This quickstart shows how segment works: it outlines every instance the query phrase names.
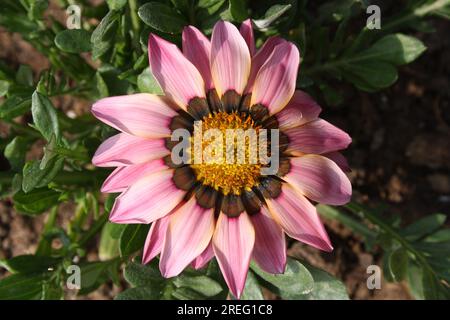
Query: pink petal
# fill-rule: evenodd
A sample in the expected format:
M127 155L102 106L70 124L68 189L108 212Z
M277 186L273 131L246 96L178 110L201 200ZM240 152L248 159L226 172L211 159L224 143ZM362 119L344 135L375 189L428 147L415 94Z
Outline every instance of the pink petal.
M192 98L199 97L205 97L204 84L202 77L197 69L182 53L175 45L151 33L149 39L149 60L152 73L158 81L167 96L171 98L179 104L184 110Z
M282 185L282 192L278 198L274 199L266 199L269 209L273 216L289 236L300 241L308 244L325 251L330 251L333 249L329 240L328 236L318 215L315 207L300 193L284 182Z
M328 158L335 162L344 172L351 172L351 169L346 158L339 152L330 152L322 155Z
M147 236L143 252L142 261L143 265L148 263L161 252L166 232L169 223L169 219L170 215L164 217L153 222L151 226L150 230Z
M313 120L317 119L321 111L320 106L306 93L300 90L296 90L293 96L285 108L280 111L276 115L280 129L284 130L302 125Z
M212 43L210 61L212 76L215 87L220 97L229 90L235 90L238 94L242 94L246 85L250 71L251 61L249 50L245 41L235 26L228 22L222 21L218 21L214 27L212 35Z
M267 107L272 115L284 108L291 99L295 91L297 75L300 59L299 51L295 45L289 42L285 42L276 46L271 55L260 69L256 77L252 92L251 105L261 104Z
M171 152L165 147L165 143L163 139L149 139L135 136L124 133L120 133L109 138L102 143L98 148L91 162L96 166L103 167L124 166L144 163L165 156Z
M255 231L251 222L246 212L242 212L238 217L229 217L222 213L219 216L215 232L213 238L213 248L221 270L225 280L233 295L239 299L244 287L255 240Z
M203 78L205 85L206 90L210 90L214 87L212 79L210 67L209 60L211 49L211 44L208 38L205 37L201 31L196 28L192 26L186 26L183 31L182 38L182 42L183 52L186 57L191 61L198 70Z
M171 215L169 225L166 232L164 243L160 259L160 269L162 274L165 278L176 276L198 256L205 250L210 242L214 232L215 222L213 209L205 209L196 204L196 200L193 196L190 200Z
M310 199L317 202L334 205L342 205L350 201L352 190L351 183L343 171L331 160L323 156L310 154L290 159L290 171L283 179L299 190L303 194Z
M265 63L272 53L275 47L280 44L287 41L279 37L274 36L269 38L262 46L252 58L250 75L249 76L248 82L246 87L245 92L246 93L252 92L254 82L259 71L262 65Z
M253 56L255 52L255 43L253 30L252 23L251 19L248 19L243 22L242 23L240 27L240 32L242 36L247 44L250 52L250 55Z
M108 193L112 193L121 192L138 180L143 177L151 173L161 171L168 168L162 159L157 159L152 161L139 164L121 167L116 168L108 177L104 182L101 188L101 192Z
M289 129L285 131L289 139L289 144L288 151L295 155L301 155L304 153L311 153L320 154L345 149L351 142L350 136L346 133L323 119L317 119L301 126Z
M255 243L253 253L253 258L263 270L269 273L284 273L286 262L286 245L284 233L282 229L272 217L265 207L262 207L260 213L251 215L251 220L255 229Z
M177 188L172 181L173 174L173 170L164 170L164 171L153 173L140 179L132 185L116 199L115 203L111 212L110 221L117 223L150 223L165 216L179 204L185 195L185 192Z
M203 268L214 256L214 252L212 242L210 242L206 249L192 262L192 267L198 270L199 269Z
M137 94L104 98L95 103L92 108L92 112L98 119L111 126L123 132L146 138L157 138L170 136L171 131L169 127L171 119L178 114L173 109L173 101L171 108L171 103L167 98L159 96L144 93L142 94Z

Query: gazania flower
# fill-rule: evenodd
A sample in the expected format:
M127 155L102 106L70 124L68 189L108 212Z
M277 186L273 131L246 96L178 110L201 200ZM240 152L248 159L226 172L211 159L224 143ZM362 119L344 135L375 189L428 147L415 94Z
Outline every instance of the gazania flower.
M189 265L199 269L215 256L225 279L233 295L239 298L243 290L249 266L252 259L265 271L271 273L284 273L286 259L285 235L326 251L333 250L330 241L312 202L339 205L348 202L351 195L351 185L343 170L347 166L344 157L336 151L347 148L351 140L346 133L318 117L321 109L306 93L295 89L300 57L295 45L277 37L271 37L256 51L251 23L248 19L239 30L229 22L219 21L213 29L211 41L193 26L184 28L182 39L183 50L155 35L150 34L148 46L151 70L166 95L138 94L106 98L94 104L92 111L97 118L122 132L111 137L101 144L93 159L94 165L104 167L117 167L102 185L102 192L122 192L116 201L110 216L112 223L152 223L143 252L143 263L147 263L160 253L160 271L166 277L176 276ZM280 165L277 174L264 176L260 173L261 164L209 163L175 165L171 159L171 134L175 129L184 128L192 132L194 120L202 120L203 128L225 130L229 128L279 129Z

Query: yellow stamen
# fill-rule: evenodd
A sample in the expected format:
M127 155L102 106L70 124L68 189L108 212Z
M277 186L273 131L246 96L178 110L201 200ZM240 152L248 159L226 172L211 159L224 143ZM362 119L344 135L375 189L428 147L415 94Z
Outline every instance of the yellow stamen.
M218 157L214 157L215 162L203 162L199 164L191 164L197 178L202 184L210 186L226 195L230 193L237 195L241 194L245 190L251 190L251 188L259 183L260 170L261 166L258 162L254 163L250 162L250 144L249 139L245 139L245 148L238 148L238 143L234 142L232 146L234 150L235 160L238 159L244 149L245 155L245 159L244 163L239 163L235 161L232 163L227 163L226 158L226 151L227 145L225 137L228 129L243 129L241 130L253 129L257 132L261 127L254 122L250 116L246 115L242 115L236 112L230 113L221 112L210 114L202 119L201 127L203 132L210 129L216 129L220 130L223 136L223 154ZM202 153L208 145L217 141L207 141L203 140L201 145ZM251 152L257 152L257 149Z

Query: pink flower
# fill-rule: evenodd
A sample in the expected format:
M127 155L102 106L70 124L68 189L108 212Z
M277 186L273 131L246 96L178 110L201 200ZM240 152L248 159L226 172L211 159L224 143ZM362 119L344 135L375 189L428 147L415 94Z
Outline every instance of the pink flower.
M102 167L117 167L102 185L102 192L123 192L116 200L109 219L116 223L152 223L143 251L143 263L147 263L160 253L160 271L166 277L176 276L189 265L200 269L215 255L225 279L233 295L239 298L243 290L251 258L266 272L283 274L286 262L285 234L322 250L331 251L332 246L314 205L310 201L340 206L350 200L351 184L342 170L348 169L345 159L338 151L347 147L352 140L346 133L318 117L321 109L305 92L295 89L300 57L296 45L277 37L270 38L256 52L251 24L248 20L242 24L240 31L229 22L220 21L214 26L211 42L195 27L189 26L184 29L182 38L183 53L174 45L153 34L149 36L149 56L151 70L166 95L139 94L106 98L94 104L92 111L97 118L122 132L102 142L93 159L94 165ZM171 161L170 152L173 145L170 141L171 132L178 128L192 129L194 120L204 120L203 126L225 130L227 126L280 129L280 167L276 176L261 176L259 164L194 164L176 165Z

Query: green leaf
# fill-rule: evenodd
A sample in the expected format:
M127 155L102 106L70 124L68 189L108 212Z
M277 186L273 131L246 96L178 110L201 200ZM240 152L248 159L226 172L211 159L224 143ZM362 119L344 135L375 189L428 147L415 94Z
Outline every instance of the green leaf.
M314 287L314 281L312 275L305 266L295 259L288 258L286 268L284 274L269 274L260 269L256 264L252 263L251 268L255 273L272 287L272 289L284 299L301 299L303 295L310 293Z
M91 36L91 42L94 46L97 42L98 43L111 40L115 35L120 14L119 11L111 10L101 21L93 32Z
M112 261L106 261L102 262L85 262L80 265L81 277L81 289L79 294L86 294L94 290L103 283L107 280L108 276L107 269L111 262Z
M397 65L407 64L413 61L423 53L426 49L425 45L418 39L413 37L402 34L392 34L386 36L378 41L368 49L359 54L359 55L370 57L379 61L385 61Z
M143 248L146 237L149 229L149 225L141 224L131 224L126 227L121 235L119 242L120 256L127 256Z
M123 8L127 3L127 0L106 0L107 3L110 10L119 10Z
M156 300L160 299L161 293L157 288L151 287L138 287L134 288L130 288L118 294L114 299L117 300Z
M49 2L48 0L31 0L33 1L29 1L30 7L29 5L28 16L30 20L41 20L43 15L44 11L48 8Z
M0 97L6 96L5 95L9 92L8 91L10 84L8 81L4 80L0 80Z
M177 299L180 300L203 300L204 298L204 296L193 290L189 288L177 288L172 292L172 296Z
M0 280L0 300L20 300L39 299L41 298L43 282L47 279L47 275L42 274L32 275L16 274L7 277Z
M425 242L430 243L449 242L450 240L450 229L442 229L435 232L424 239Z
M199 276L190 276L182 275L174 279L174 283L177 288L186 288L194 291L204 297L212 297L218 295L223 289L219 283L209 277L201 275Z
M102 76L99 72L96 72L96 78L95 76L96 82L96 87L100 98L103 98L109 96L109 92L108 87Z
M91 50L90 33L83 29L68 29L62 31L57 34L54 41L57 47L63 51L71 53L76 53L87 52Z
M21 85L29 87L33 86L33 75L31 67L27 65L20 65L18 70L16 74L16 82Z
M407 279L410 291L410 292L414 297L415 299L419 300L423 300L425 299L423 289L423 284L422 280L423 276L423 271L421 267L415 263L411 262L407 270Z
M168 33L175 34L181 33L183 27L188 24L184 17L171 7L165 4L156 2L150 2L141 6L138 11L138 14L142 21L149 26L157 30Z
M400 234L404 237L411 241L414 241L419 239L434 232L440 228L444 224L446 220L446 214L433 214L420 219L400 230Z
M339 280L322 270L312 266L304 262L304 266L308 269L312 276L314 280L314 288L312 292L304 296L303 299L312 300L348 300L349 298L345 285Z
M257 280L254 274L249 270L247 277L246 282L241 298L241 300L264 300L264 298L261 289Z
M33 189L47 186L56 176L60 172L63 167L64 163L64 158L59 157L51 158L43 169L40 168L40 162L35 160L31 162L26 163L23 169L23 173L22 188L25 193L32 191Z
M114 229L116 229L116 224L108 222L104 226L100 237L99 248L99 259L102 261L109 260L118 256L119 254L119 242L117 238L113 238L111 235Z
M9 272L14 273L18 273L25 274L43 272L47 272L49 268L54 266L61 261L56 258L46 256L32 255L19 255L21 256L16 256L8 260L0 260L0 266L6 268Z
M435 276L435 275L428 271L424 270L422 280L422 284L423 288L424 298L428 300L436 300L440 298L439 287L438 281Z
M44 300L63 300L64 298L64 292L63 288L59 283L55 283L55 281L50 281L52 282L44 282L43 284L42 291L42 295L41 299Z
M0 107L0 118L5 119L12 119L21 115L30 110L31 102L31 98L25 98L15 95L5 100L4 102Z
M17 136L5 147L4 154L8 160L11 166L12 170L19 172L22 168L24 164L27 150L27 142L25 138Z
M291 8L292 6L291 4L283 5L278 4L269 8L265 14L264 18L256 20L253 20L254 24L258 29L263 31L265 30L275 21Z
M138 76L137 80L137 84L140 92L145 93L159 94L163 94L163 90L161 88L159 84L151 72L149 67L148 67Z
M230 13L234 21L239 22L241 22L245 20L248 16L247 9L247 5L246 1L242 0L229 0L229 7Z
M31 109L35 127L36 127L47 141L50 141L52 135L55 135L56 140L59 141L60 137L60 132L57 114L55 109L49 98L36 91L32 94L32 105Z
M396 281L400 281L404 279L406 277L408 268L408 260L409 262L408 254L406 250L402 248L399 248L391 253L388 257L388 264L392 279Z
M93 32L90 39L92 46L92 57L94 60L100 58L110 50L114 44L115 38L117 31L119 22L120 14L117 10L111 10L102 20Z
M28 193L21 191L17 192L13 197L14 205L17 211L27 214L32 215L36 215L42 213L57 203L60 196L60 193L51 189L45 188L39 188L32 191Z
M364 91L372 92L373 91L390 86L396 81L398 77L396 68L388 63L369 60L371 61L355 61L342 67L344 70L343 76L354 84L358 88Z
M128 263L124 270L124 277L127 282L136 287L141 286L150 286L163 281L163 279L160 273L158 266L158 260L154 259L150 263L145 265L139 262L132 262Z

